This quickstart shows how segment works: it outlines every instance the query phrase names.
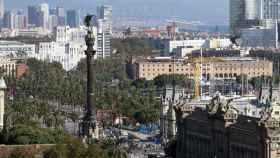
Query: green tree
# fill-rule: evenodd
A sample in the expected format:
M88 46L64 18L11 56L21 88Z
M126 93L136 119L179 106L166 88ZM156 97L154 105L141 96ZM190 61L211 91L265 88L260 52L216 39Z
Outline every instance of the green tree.
M187 87L187 86L191 87L193 83L193 81L192 80L187 78L185 75L175 74L173 75L163 75L157 76L154 80L155 85L158 87L163 87L167 85L172 85L174 84L178 86Z
M106 153L105 152L107 151L105 151L101 148L99 144L90 144L87 149L85 156L85 158L105 158Z
M29 144L48 144L59 143L63 143L67 140L70 139L70 135L65 132L61 130L50 129L35 127L37 126L27 125L17 125L9 129L3 133L3 137L6 137L6 139L2 139L7 142L2 142L0 143L7 144L24 144L22 145Z

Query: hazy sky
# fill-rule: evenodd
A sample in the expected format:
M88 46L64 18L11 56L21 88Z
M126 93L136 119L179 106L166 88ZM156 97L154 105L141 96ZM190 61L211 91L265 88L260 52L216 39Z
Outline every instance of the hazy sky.
M24 8L30 4L37 4L43 2L48 2L51 6L55 6L58 4L62 4L66 8L73 8L80 9L84 12L93 12L97 5L104 4L112 5L113 7L114 17L126 17L149 18L154 19L158 18L163 19L172 17L176 17L181 18L187 20L197 21L201 21L210 24L228 24L228 11L229 13L228 6L229 0L5 0L6 6L8 9L15 8Z

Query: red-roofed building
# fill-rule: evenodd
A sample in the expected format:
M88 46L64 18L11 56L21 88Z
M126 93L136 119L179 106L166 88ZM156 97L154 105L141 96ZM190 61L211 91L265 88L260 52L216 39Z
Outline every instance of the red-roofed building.
M160 38L161 36L161 31L159 30L144 30L144 34L149 37L154 38Z
M16 73L16 77L17 79L21 77L27 72L28 68L29 67L25 64L18 64L17 66Z

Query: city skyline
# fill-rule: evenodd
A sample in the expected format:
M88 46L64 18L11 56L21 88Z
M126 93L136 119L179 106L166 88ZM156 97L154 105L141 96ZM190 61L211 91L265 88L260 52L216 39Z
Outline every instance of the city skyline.
M45 2L50 4L51 7L56 7L54 6L60 5L68 9L80 9L82 14L89 12L95 12L97 7L98 6L103 4L108 5L112 5L114 9L114 18L133 18L142 20L143 19L154 19L161 20L173 18L175 17L189 21L200 21L207 24L215 24L228 25L229 13L229 0L219 0L211 1L199 0L191 0L187 1L181 0L167 0L163 1L155 0L150 1L142 0L116 0L118 1L110 0L98 0L92 1L88 0L84 0L84 4L76 0L68 0L66 4L64 0L27 0L23 1L17 0L5 0L5 9L25 9L29 5L33 5ZM205 11L196 11L199 9L203 9ZM211 16L211 18L208 17Z
M39 158L76 158L80 157L107 158L232 158L280 158L280 13L280 0L128 0L0 0L0 139L0 158L34 157Z

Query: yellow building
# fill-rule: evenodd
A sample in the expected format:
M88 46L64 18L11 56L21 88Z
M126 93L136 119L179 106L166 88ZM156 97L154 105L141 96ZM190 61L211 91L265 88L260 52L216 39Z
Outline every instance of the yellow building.
M241 75L241 74L246 75L250 78L264 75L265 76L272 76L273 72L273 63L270 61L251 58L229 57L231 58L225 58L221 61L216 61L202 64L202 73L203 77L208 78L206 79L215 78L230 79L235 77ZM191 63L186 63L184 59L173 59L166 57L160 57L158 58L154 58L139 60L136 63L136 79L144 79L151 80L160 75L169 74L182 74L192 79L195 74L195 64Z

